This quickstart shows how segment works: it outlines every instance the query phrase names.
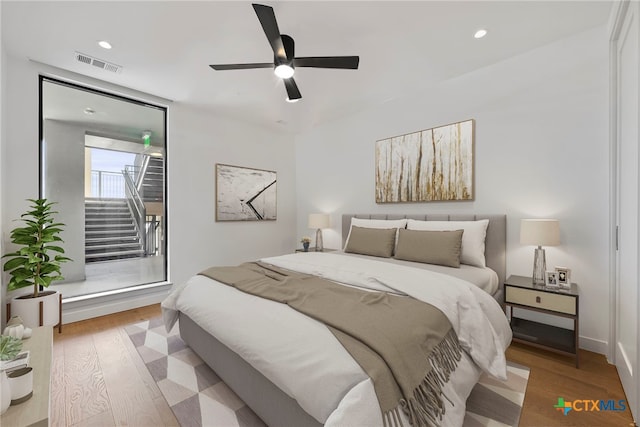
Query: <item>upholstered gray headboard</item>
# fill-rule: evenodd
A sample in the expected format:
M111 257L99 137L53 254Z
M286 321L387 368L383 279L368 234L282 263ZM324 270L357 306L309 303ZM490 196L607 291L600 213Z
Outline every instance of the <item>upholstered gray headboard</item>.
M405 218L417 220L452 221L466 221L488 219L489 221L485 243L485 257L487 266L495 271L498 275L501 288L506 278L506 215L498 214L485 215L467 214L409 214L405 215L401 214L342 214L342 247L344 247L349 231L352 217L368 219L388 219L392 220Z

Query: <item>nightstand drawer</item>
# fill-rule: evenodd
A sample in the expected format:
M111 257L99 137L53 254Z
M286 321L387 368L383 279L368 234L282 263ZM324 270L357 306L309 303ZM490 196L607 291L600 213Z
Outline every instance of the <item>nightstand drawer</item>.
M505 286L505 302L564 313L572 315L576 315L576 302L575 297L567 295L563 295L508 286Z

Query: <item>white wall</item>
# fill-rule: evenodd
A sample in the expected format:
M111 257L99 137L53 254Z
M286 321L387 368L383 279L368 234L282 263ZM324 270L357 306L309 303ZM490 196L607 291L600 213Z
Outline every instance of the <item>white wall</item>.
M268 256L294 252L295 246L295 161L293 137L243 123L217 117L209 113L175 103L170 110L169 147L169 247L171 262L171 278L174 283L180 283L197 272L214 265L227 265ZM215 222L215 163L219 163L277 171L277 220L258 222Z
M2 143L5 139L5 128L3 127L5 110L4 94L6 90L5 53L2 37L2 31L0 31L0 166L2 165L3 151L3 145ZM3 216L2 214L4 205L3 198L3 182L4 168L0 172L0 254L4 254L4 247L3 243L4 239L3 230ZM0 279L0 326L3 331L4 321L6 315L5 310L6 288ZM0 0L0 22L2 22L2 3Z
M547 248L547 266L563 265L573 270L573 280L579 284L581 346L606 354L609 329L608 296L608 47L605 27L582 33L438 85L411 98L395 100L357 115L321 126L298 136L296 141L298 237L312 233L306 227L306 214L314 212L332 213L332 229L324 232L325 247L340 247L340 213L384 213L455 212L504 213L508 215L507 274L531 275L533 260L533 248L519 245L519 220L528 217L554 217L560 220L562 246ZM374 195L374 144L376 140L471 118L476 120L475 149L475 201L465 202L376 205Z
M43 135L44 143L43 155L45 167L43 197L55 203L54 210L58 212L55 216L55 221L65 224L64 230L60 235L64 242L65 255L74 261L62 264L61 272L67 282L83 281L86 277L85 272L85 203L84 199L85 153L84 142L86 129L80 126L53 120L45 120Z
M26 67L26 62L16 63L9 54L2 59L5 67L4 77L6 81L5 89L2 94L2 102L4 110L4 132L1 143L3 152L0 167L3 175L2 186L2 199L3 203L1 221L3 246L5 252L12 249L10 242L10 230L16 226L14 220L19 218L29 205L28 198L38 199L38 81L37 74ZM5 292L9 277L6 273L2 273L2 288ZM1 322L5 321L4 314Z
M212 265L235 264L260 257L292 252L295 246L295 162L293 138L288 135L217 117L212 114L182 104L169 102L168 125L168 205L169 281L180 283L195 273ZM42 73L161 105L168 102L138 92L12 56L6 56L3 60L7 83L2 95L2 105L12 105L5 112L5 133L2 137L2 162L0 166L3 178L3 206L1 220L3 243L6 249L12 219L18 218L28 205L25 199L38 197L38 74ZM272 222L232 223L215 223L215 162L272 170L278 172L278 219ZM135 300L128 306L110 301L110 305L120 310L137 306ZM94 312L100 315L107 314L104 307L96 306ZM3 274L2 290L6 287L7 275ZM155 302L159 302L167 292L165 288ZM148 304L150 297L146 296L140 303ZM84 313L91 313L90 309L83 307ZM77 320L82 317L66 316Z

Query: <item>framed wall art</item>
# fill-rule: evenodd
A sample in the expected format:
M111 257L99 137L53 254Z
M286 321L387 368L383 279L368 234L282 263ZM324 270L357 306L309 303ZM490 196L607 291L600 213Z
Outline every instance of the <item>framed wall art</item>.
M376 203L418 202L437 201L455 201L474 200L474 142L475 120L464 121L376 141L375 154L375 191Z
M264 170L221 164L216 164L216 221L246 221L277 220L277 174L273 171Z

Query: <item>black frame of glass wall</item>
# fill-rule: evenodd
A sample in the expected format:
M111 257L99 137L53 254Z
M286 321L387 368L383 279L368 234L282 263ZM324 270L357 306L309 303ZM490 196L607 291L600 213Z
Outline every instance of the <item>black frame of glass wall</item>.
M169 236L168 199L168 148L167 117L168 111L167 107L146 102L102 90L43 75L39 75L39 122L38 126L39 130L38 167L39 198L43 198L45 191L44 177L45 159L45 138L43 104L43 84L47 82L90 93L134 104L139 106L152 108L162 112L163 121L164 143L164 148L163 191L164 195L162 209L164 228L161 251L164 256L162 280L155 280L130 286L134 288L138 286L154 283L166 282L168 278L168 240Z

